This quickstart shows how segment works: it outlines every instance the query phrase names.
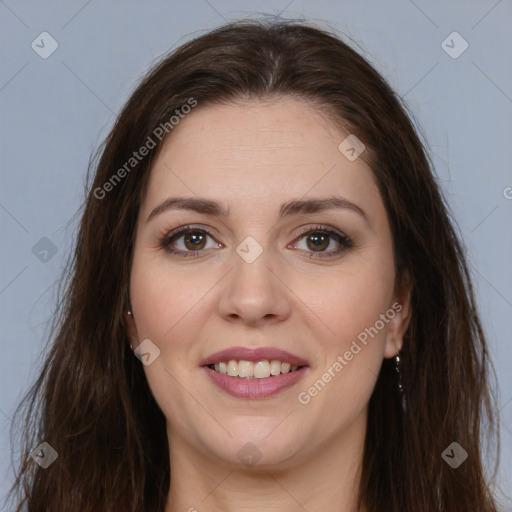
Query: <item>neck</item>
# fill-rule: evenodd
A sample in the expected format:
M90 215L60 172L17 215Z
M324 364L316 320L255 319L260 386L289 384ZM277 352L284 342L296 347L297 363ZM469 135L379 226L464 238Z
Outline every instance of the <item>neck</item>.
M305 455L297 454L293 455L293 465L289 460L280 465L244 467L209 457L168 428L171 466L171 484L165 512L212 512L220 510L225 512L256 511L278 512L315 511L355 512L360 481L366 419L365 413L346 431L336 434L312 449Z

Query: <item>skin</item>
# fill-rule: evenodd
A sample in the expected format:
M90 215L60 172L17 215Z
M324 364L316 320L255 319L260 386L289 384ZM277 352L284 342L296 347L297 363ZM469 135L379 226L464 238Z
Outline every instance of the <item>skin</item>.
M271 101L252 100L227 106L199 106L171 132L155 162L138 220L130 287L132 317L127 317L134 345L148 338L160 349L160 356L144 368L152 393L167 419L172 481L165 512L184 511L353 511L358 487L369 402L383 358L395 357L410 319L410 289L405 285L395 296L393 289L395 275L391 233L386 211L370 168L361 157L351 163L337 148L345 136L311 106L299 99L283 98ZM212 384L199 362L214 352L234 346L275 346L305 358L311 364L305 376L295 385L267 399L248 400L232 397ZM351 345L359 333L371 326L397 302L403 306L363 348L306 404L299 403L298 394L307 390ZM327 198L335 194L350 200L366 212L369 224L357 213L347 209L333 209L278 219L279 205L293 199ZM159 242L170 231L188 224L211 231L198 255L189 257L169 254ZM298 231L301 226L318 231L318 224L332 226L352 239L353 246L332 257L314 258L323 255ZM165 210L146 222L151 211L170 196L202 197L218 201L230 209L227 217L207 215L185 210ZM250 235L264 250L253 263L248 263L235 252L238 245ZM256 446L261 457L253 467L245 466L236 455L248 442ZM183 237L174 241L174 249L192 252ZM331 237L323 254L344 248Z

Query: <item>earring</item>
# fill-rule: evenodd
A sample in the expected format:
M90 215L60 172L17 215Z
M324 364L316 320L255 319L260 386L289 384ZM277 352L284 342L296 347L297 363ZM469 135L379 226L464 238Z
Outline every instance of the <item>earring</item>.
M401 399L402 407L404 414L407 410L405 391L403 384L402 374L400 370L401 366L401 361L399 355L399 353L396 354L395 361L396 365L395 368L398 374L398 388Z
M127 310L127 313L129 316L133 316L131 311L129 310ZM130 348L133 352L133 347L131 343L130 344Z

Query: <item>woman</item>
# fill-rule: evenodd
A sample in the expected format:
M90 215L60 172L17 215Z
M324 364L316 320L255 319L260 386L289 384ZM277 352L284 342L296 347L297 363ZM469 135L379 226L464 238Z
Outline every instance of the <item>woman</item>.
M19 510L128 511L300 510L359 511L496 511L495 502L483 471L481 444L485 419L492 435L494 427L488 381L488 354L463 252L425 151L400 102L378 72L336 36L300 23L241 22L227 25L185 44L156 66L133 93L104 144L84 210L69 282L47 362L28 400L27 443L18 478Z

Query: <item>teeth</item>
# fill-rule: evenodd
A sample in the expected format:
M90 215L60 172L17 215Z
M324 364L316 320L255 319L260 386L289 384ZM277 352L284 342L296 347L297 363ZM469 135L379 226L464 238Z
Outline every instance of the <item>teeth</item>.
M281 362L277 360L272 360L270 363L270 371L271 375L279 375L281 371Z
M238 362L238 376L244 378L250 378L254 376L254 364L251 362L243 360L242 360Z
M262 378L266 378L270 377L270 363L266 360L262 361L260 361L253 365L254 367L254 377L261 379Z
M231 376L246 379L262 379L295 371L300 367L298 366L294 366L292 367L290 363L277 360L263 360L256 363L245 360L235 361L237 360L230 360L217 363L215 365L211 365L217 372Z
M227 374L231 376L238 376L238 364L236 361L232 360L230 360L227 365Z

